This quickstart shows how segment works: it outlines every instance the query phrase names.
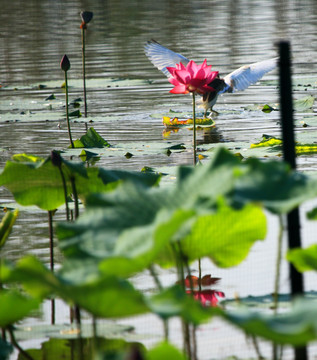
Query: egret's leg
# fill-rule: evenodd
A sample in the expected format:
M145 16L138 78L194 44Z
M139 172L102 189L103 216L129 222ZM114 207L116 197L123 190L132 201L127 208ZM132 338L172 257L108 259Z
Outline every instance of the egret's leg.
M212 108L211 106L210 111L209 117L211 117L214 113L214 115L218 115L220 114L216 111L212 109Z

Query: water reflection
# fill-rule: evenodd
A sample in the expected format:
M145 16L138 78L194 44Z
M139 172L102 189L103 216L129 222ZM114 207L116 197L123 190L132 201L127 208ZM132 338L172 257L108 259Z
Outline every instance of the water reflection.
M107 339L100 337L92 338L78 338L78 332L74 329L67 332L63 330L58 335L58 328L54 330L57 332L58 338L52 338L49 340L42 343L40 349L29 349L24 353L20 352L17 360L34 359L59 359L70 360L79 359L92 360L96 358L96 352L98 352L99 356L105 359L143 359L142 353L143 355L144 347L139 343L133 342L129 343L118 339ZM42 336L45 336L46 329L42 328ZM65 338L61 338L64 334Z
M202 136L197 139L197 143L198 145L207 144L218 143L223 142L225 141L222 133L221 130L216 127L214 127L214 128L202 130Z

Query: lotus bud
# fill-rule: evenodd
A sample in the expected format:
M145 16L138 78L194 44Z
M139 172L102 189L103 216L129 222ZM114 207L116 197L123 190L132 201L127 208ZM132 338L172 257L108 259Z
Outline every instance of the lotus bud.
M66 54L65 54L62 59L60 65L61 69L65 72L67 72L70 68L70 62Z
M93 16L93 12L88 11L84 11L80 13L81 18L84 23L87 24L92 20Z

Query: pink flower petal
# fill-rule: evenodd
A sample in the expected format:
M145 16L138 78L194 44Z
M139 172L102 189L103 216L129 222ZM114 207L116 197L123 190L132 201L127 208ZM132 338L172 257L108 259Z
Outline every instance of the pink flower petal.
M189 92L190 91L188 91L186 86L182 84L175 86L171 91L170 89L170 93L179 94L185 94Z
M176 72L175 70L174 78L178 81L183 84L189 84L191 79L190 78L190 74L185 70L177 70Z

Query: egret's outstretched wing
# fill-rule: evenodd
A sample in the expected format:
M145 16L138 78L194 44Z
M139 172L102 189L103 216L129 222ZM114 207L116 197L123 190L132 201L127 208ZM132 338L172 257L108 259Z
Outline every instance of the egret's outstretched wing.
M164 73L168 77L172 76L166 68L167 67L175 67L176 64L182 62L186 66L190 60L180 54L174 52L161 45L157 42L153 40L147 42L144 48L146 55L153 64L156 67Z
M250 85L254 84L258 81L268 72L273 70L277 66L277 62L278 58L274 58L243 66L224 77L224 81L228 86L222 92L228 91L231 92L242 91L249 87Z

